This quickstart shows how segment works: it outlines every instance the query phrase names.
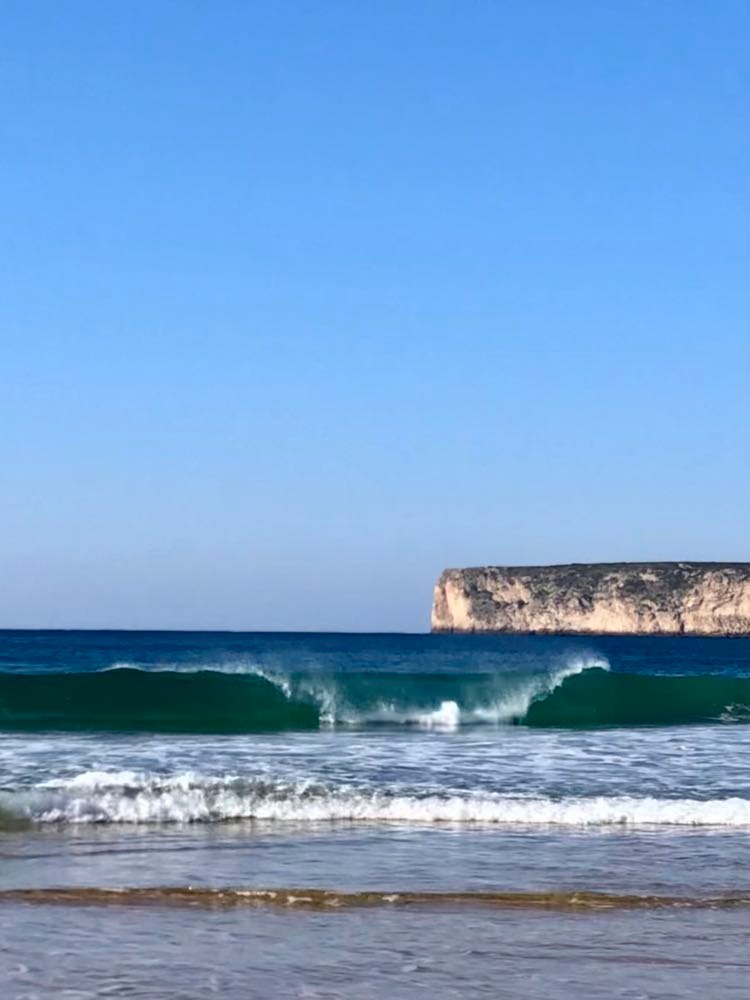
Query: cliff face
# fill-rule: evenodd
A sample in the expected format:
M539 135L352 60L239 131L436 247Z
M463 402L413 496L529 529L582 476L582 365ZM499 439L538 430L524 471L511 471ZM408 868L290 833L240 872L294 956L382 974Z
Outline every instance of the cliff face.
M525 633L750 635L750 563L618 563L610 564L577 564L543 567L488 567L444 570L435 587L432 614L432 631L469 631Z

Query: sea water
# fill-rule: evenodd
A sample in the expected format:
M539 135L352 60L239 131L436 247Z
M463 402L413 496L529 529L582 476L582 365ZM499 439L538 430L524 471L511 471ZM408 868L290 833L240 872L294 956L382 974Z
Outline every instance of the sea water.
M10 997L223 997L606 996L626 997L745 996L750 978L750 726L750 639L347 635L103 632L2 632L0 636L0 995Z

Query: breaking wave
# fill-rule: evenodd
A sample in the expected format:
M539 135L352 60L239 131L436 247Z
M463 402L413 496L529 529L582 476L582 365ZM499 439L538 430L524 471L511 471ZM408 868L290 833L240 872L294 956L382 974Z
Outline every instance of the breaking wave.
M721 675L654 675L611 672L606 660L593 654L578 654L546 672L449 672L363 671L274 673L251 667L228 669L147 669L122 664L97 672L65 673L0 673L0 729L7 731L102 731L231 733L316 729L328 726L411 726L426 729L454 729L460 726L515 724L550 727L664 725L709 722L736 722L750 719L750 678Z
M0 792L0 814L9 822L76 824L145 824L244 821L301 823L348 822L388 822L430 824L487 824L529 826L688 826L750 827L750 800L737 797L707 800L622 796L571 797L507 796L497 793L464 792L449 794L403 792L397 789L361 787L300 780L296 781L233 776L213 777L190 772L167 776L132 771L116 772L87 771L72 779L48 781L26 789Z

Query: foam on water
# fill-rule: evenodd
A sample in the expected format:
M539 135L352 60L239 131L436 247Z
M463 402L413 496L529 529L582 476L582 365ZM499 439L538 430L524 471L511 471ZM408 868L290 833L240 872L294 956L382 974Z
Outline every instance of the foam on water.
M192 771L166 777L138 771L87 771L67 780L55 779L26 789L0 793L0 812L36 823L183 823L245 820L304 823L376 821L380 822L578 826L693 826L750 827L750 799L735 797L720 799L661 798L620 795L561 798L498 794L470 791L448 794L403 792L397 789L336 785L314 780L279 780L271 777L249 778L232 775L211 778Z

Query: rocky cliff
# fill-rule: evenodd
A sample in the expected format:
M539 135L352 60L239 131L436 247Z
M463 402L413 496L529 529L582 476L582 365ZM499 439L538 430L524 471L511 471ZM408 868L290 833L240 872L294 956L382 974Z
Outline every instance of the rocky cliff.
M750 563L654 563L577 564L539 567L487 567L445 570L435 586L432 614L432 631L468 631L524 633L750 635Z

